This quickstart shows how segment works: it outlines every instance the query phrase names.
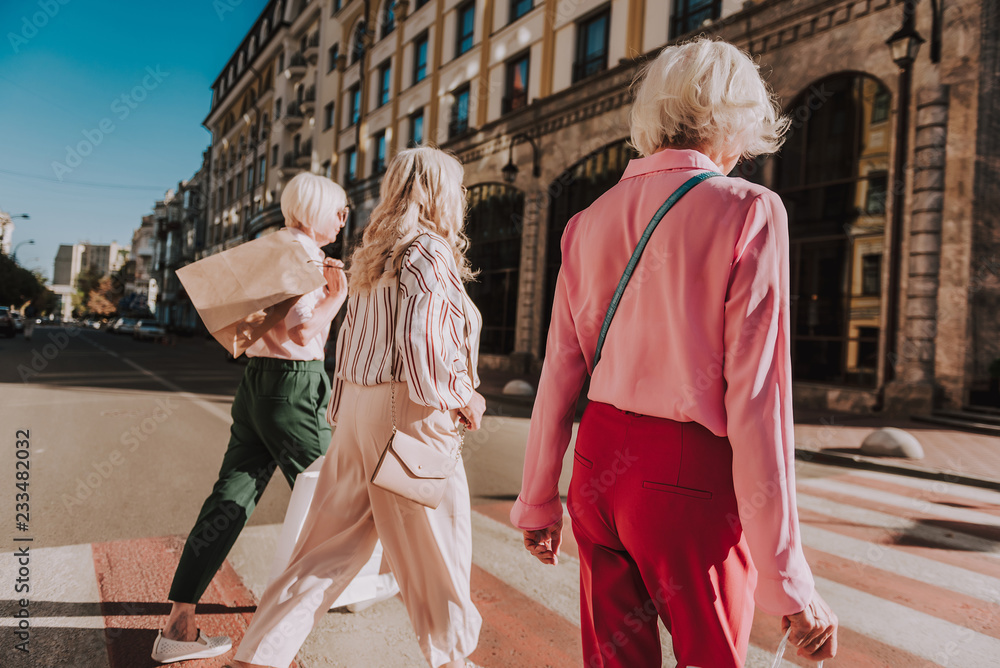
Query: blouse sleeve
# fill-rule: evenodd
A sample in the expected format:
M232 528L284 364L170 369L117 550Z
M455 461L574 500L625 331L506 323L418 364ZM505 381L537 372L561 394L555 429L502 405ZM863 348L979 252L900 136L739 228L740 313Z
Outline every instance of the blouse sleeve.
M461 300L462 287L451 251L440 241L424 235L414 241L404 257L400 272L400 299L396 338L408 382L410 398L416 403L443 410L457 409L468 405L474 390L463 345L465 321Z
M545 356L529 427L521 491L510 513L511 523L524 530L537 530L551 526L563 517L563 511L558 488L563 458L570 441L577 403L588 372L585 356L582 350L567 296L567 263L564 262L557 279ZM563 257L566 257L567 240L573 227L572 220L567 226L563 239Z
M724 345L725 406L727 415L727 432L733 451L733 474L740 519L759 578L756 593L757 606L775 615L794 614L804 609L811 599L815 582L803 553L796 507L789 332L789 281L787 216L780 199L772 193L764 193L752 203L735 251L725 306Z

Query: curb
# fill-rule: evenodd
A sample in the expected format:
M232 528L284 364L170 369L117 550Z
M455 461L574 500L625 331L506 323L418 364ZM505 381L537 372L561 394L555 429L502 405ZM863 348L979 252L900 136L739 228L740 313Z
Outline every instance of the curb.
M887 464L872 458L859 455L849 455L828 453L796 448L795 453L797 459L802 461L867 470L964 485L992 490L1000 492L1000 481L983 478L979 478L943 471L930 470L898 464Z

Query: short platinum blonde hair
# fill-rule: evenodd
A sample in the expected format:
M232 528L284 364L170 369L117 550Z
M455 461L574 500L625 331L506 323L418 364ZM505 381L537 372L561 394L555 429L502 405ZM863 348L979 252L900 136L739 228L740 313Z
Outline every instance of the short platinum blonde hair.
M474 275L465 257L468 239L463 230L467 201L463 186L464 168L456 157L435 147L418 147L399 151L389 163L381 182L379 203L372 212L361 243L352 255L349 271L349 290L365 292L374 287L387 272L387 261L393 278L399 270L403 254L414 237L426 230L443 237L450 247L462 280L470 280Z
M330 219L347 206L347 195L342 187L328 178L304 171L291 179L282 191L280 202L281 211L287 227L311 229L325 219Z
M687 148L740 156L747 159L776 152L784 140L791 120L783 116L774 96L762 78L758 67L747 53L726 42L701 37L689 42L664 48L659 55L641 68L633 84L634 100L630 113L631 143L641 155L648 156L662 148Z

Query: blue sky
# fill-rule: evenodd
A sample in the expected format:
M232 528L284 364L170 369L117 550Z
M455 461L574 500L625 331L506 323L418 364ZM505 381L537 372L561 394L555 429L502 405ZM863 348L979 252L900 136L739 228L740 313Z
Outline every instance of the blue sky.
M33 239L37 244L20 247L18 262L50 277L58 245L80 242L129 244L133 231L165 191L196 172L211 136L200 124L210 110L211 84L268 0L175 0L171 2L118 2L91 0L3 0L0 4L0 209L13 213L29 213L30 220L16 220L13 244ZM68 152L67 146L90 152L78 158Z

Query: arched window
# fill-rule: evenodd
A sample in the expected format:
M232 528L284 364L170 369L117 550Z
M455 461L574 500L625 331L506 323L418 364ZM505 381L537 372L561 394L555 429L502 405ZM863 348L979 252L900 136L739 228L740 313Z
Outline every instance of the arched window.
M572 216L589 206L599 197L619 181L629 160L638 156L628 144L625 138L596 150L569 168L549 186L550 205L547 235L546 270L546 298L542 320L542 341L544 345L551 312L556 280L561 262L560 240L567 224Z
M480 349L483 353L506 355L514 351L515 343L518 289L524 201L524 193L506 184L488 183L474 186L468 190L469 211L466 232L471 240L467 255L472 268L480 271L477 281L467 284L468 293L483 315L484 321Z
M384 38L395 30L395 12L396 0L385 0L381 17L381 31L380 38Z
M359 61L365 52L365 21L361 19L358 23L354 31L351 52L351 64Z
M814 83L785 110L795 122L779 155L761 163L759 180L782 196L789 218L793 377L800 380L872 387L877 383L884 239L891 131L889 120L891 92L875 78L859 73L842 73Z

